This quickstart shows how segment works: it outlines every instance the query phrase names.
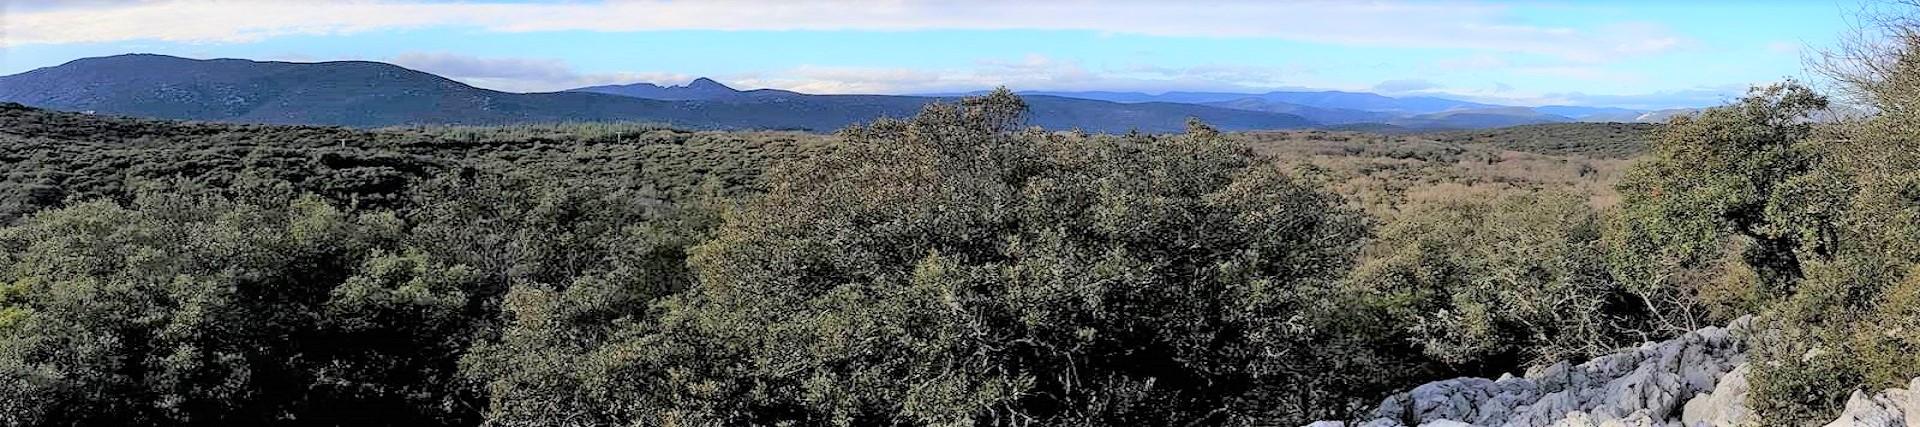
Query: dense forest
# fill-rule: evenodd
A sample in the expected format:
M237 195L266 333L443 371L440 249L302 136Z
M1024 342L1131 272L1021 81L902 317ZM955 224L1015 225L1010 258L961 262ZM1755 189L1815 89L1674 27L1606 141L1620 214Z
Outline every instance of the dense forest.
M1845 98L1877 113L1839 121L1811 121L1834 101L1794 81L1754 89L1746 98L1656 127L1604 130L1593 148L1539 142L1538 129L1443 137L1318 131L1225 134L1196 120L1181 134L1091 134L1026 127L1026 103L1005 90L849 128L834 134L692 132L622 123L349 129L149 121L0 106L0 423L12 425L1291 425L1351 417L1384 396L1427 380L1508 372L1531 363L1588 357L1757 313L1763 325L1749 405L1768 422L1792 425L1828 420L1852 390L1904 385L1920 371L1920 127L1920 39L1909 25L1882 54L1833 65Z

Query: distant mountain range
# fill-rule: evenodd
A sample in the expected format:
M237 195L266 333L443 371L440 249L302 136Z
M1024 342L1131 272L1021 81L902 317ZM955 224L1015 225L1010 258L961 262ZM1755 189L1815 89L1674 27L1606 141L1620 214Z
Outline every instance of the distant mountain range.
M0 78L0 100L53 109L156 118L249 123L308 124L366 127L417 124L497 124L574 121L643 121L697 129L784 129L828 131L882 117L909 117L927 104L967 94L904 95L817 95L770 89L740 91L704 77L682 86L663 86L647 83L588 87L553 93L511 93L477 88L446 78L385 63L360 61L301 63L230 59L196 60L148 53L83 59ZM1464 129L1579 121L1635 121L1662 113L1600 107L1511 107L1432 97L1391 97L1364 92L1266 92L1265 93L1175 92L1152 94L1129 92L1022 92L1031 109L1030 124L1056 129L1079 129L1095 132L1169 132L1183 129L1187 118L1196 117L1224 130L1329 128Z
M1054 96L1111 101L1124 103L1159 102L1187 103L1228 108L1296 114L1331 128L1378 128L1385 124L1400 129L1476 129L1534 124L1577 122L1620 122L1633 123L1662 122L1674 115L1691 113L1699 109L1636 110L1627 108L1558 105L1535 107L1508 106L1425 96L1393 97L1371 93L1335 91L1278 91L1263 93L1203 92L1168 92L1159 94L1105 91L1068 92L1048 91L1021 91L1022 95ZM934 94L928 96L980 95L984 91L962 93Z
M235 59L195 60L162 55L134 54L80 60L0 78L0 100L53 109L156 118L253 123L339 125L363 127L416 124L497 124L574 121L644 121L697 129L784 129L829 131L882 117L907 117L941 98L870 95L810 95L781 91L737 91L705 78L686 86L627 85L551 93L510 93L477 88L442 77L389 64L358 61L310 63L264 62ZM1318 124L1295 115L1176 103L1120 103L1074 98L1035 96L1026 98L1033 111L1030 121L1039 126L1100 132L1170 132L1184 129L1187 117L1197 117L1225 130L1307 128Z
M1200 104L1255 100L1271 104L1287 104L1328 109L1410 114L1433 113L1451 110L1498 107L1502 106L1432 97L1403 97L1399 98L1370 93L1333 91L1313 91L1297 92L1279 91L1255 94L1223 92L1168 92L1156 95L1136 92L1062 92L1032 91L1021 94L1067 97L1129 103L1140 102L1167 102Z
M708 78L702 77L682 86L661 86L651 83L636 83L632 84L595 86L573 89L568 92L588 92L648 99L667 100L698 100L702 101L721 100L737 100L751 98L805 96L796 92L773 89L762 89L746 91L737 90Z

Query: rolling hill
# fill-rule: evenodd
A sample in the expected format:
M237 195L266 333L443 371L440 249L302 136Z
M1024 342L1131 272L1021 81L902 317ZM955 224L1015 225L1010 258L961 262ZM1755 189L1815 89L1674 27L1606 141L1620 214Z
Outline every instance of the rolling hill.
M1537 112L1586 121L1614 121L1629 122L1638 116L1647 112L1644 111L1622 108L1552 105L1532 108Z
M1420 134L1426 138L1447 143L1466 144L1484 144L1502 149L1552 155L1577 156L1596 158L1631 158L1645 153L1663 125L1648 123L1550 123L1490 129L1435 132Z
M658 100L697 100L701 101L720 100L734 100L751 97L799 96L798 92L770 89L763 89L748 91L740 91L708 78L701 77L696 79L685 85L671 86L662 86L650 83L636 83L632 84L595 86L573 89L568 92L578 92L597 93Z
M1576 120L1566 117L1542 113L1534 109L1523 107L1498 107L1488 108L1462 109L1408 116L1388 120L1387 123L1409 128L1432 129L1484 129L1537 124L1571 122Z
M1325 108L1275 101L1257 97L1247 97L1227 101L1209 102L1201 103L1205 105L1234 109L1294 114L1327 125L1338 125L1362 123L1386 123L1398 116L1392 113L1335 108Z
M138 54L85 59L0 78L0 100L53 109L154 118L250 123L373 126L416 123L488 124L532 121L609 120L624 116L647 115L673 122L692 118L674 103L575 93L547 94L514 94L475 88L449 79L388 64L362 61L310 63L262 62L233 59L195 60L167 56Z
M372 127L413 124L496 124L583 121L642 121L692 129L778 129L827 131L884 117L905 117L942 98L874 95L809 95L780 91L735 91L709 79L684 87L630 86L600 90L667 93L679 99L664 100L586 91L546 93L510 93L477 88L439 76L379 62L354 61L313 63L267 62L233 59L196 60L162 55L134 54L80 60L0 78L0 100L51 109L154 118L245 123L330 125ZM1080 129L1096 132L1170 132L1182 130L1188 117L1197 117L1225 130L1306 128L1318 124L1297 115L1174 103L1124 103L1061 97L1029 96L1032 124L1059 129Z

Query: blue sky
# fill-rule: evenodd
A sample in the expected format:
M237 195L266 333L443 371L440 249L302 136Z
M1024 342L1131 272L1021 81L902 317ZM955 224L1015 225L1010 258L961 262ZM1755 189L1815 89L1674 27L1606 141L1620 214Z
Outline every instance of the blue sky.
M1566 104L1661 108L1714 104L1737 95L1749 85L1805 76L1801 58L1846 34L1854 14L1869 5L1851 0L1473 2L1469 1L973 1L544 1L275 1L12 0L0 20L0 73L11 74L85 57L140 52L203 58L226 57L288 61L377 60L439 74L482 87L512 91L549 91L596 84L647 82L677 84L704 75L741 88L771 87L817 93L922 93L973 90L1005 85L1019 90L1254 91L1303 88L1371 91L1394 95L1434 95L1522 105Z

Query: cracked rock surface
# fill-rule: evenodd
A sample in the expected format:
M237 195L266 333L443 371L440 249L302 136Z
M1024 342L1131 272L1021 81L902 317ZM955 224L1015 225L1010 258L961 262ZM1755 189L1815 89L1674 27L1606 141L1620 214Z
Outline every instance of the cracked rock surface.
M1575 365L1564 362L1532 370L1523 377L1504 376L1498 379L1462 378L1428 383L1386 399L1366 419L1355 424L1362 427L1469 425L1532 427L1559 426L1661 426L1736 425L1749 419L1743 406L1746 390L1744 368L1749 330L1753 322L1750 317L1737 320L1725 327L1707 327L1668 341L1647 344ZM1341 422L1314 423L1319 427L1344 426Z
M1909 420L1920 421L1920 378L1916 378L1909 383L1906 389L1890 389L1871 395L1855 390L1846 404L1840 417L1826 426L1832 427L1853 426L1907 426Z

